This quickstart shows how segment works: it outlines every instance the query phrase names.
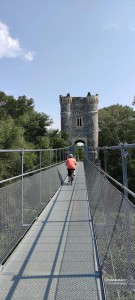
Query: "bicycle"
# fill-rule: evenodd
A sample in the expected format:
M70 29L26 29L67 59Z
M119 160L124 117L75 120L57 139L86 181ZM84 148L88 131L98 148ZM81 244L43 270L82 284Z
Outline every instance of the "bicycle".
M74 169L71 169L70 172L70 181L71 185L72 185L74 178Z

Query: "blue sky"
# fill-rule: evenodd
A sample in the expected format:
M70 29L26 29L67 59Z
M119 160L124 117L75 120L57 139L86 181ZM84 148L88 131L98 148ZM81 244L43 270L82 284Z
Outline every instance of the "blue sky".
M132 103L135 93L135 0L26 0L0 0L0 90L15 97L25 95L29 98L33 98L35 102L35 110L48 114L54 120L53 128L60 128L60 112L59 95L65 95L69 92L71 96L86 96L89 91L92 94L99 94L99 108L105 107L115 104L127 105L133 108Z

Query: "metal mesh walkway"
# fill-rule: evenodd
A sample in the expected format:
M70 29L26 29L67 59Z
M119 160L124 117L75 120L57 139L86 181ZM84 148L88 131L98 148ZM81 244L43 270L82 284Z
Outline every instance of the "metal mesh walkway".
M102 299L100 285L100 281L96 263L89 208L89 204L87 200L87 194L83 164L81 161L78 165L74 182L72 186L66 180L62 186L53 197L39 217L27 233L21 242L6 263L0 274L0 300L14 300L25 299L40 300L44 299L50 300L59 299L57 300L88 299L96 300Z

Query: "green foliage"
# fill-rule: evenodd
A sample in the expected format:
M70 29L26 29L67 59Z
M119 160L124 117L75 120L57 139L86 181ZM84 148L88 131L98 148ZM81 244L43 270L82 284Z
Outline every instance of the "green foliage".
M99 110L99 146L106 146L117 145L121 143L135 143L135 111L131 108L127 106L123 106L118 104L117 105L113 105L109 107L105 108Z
M53 122L47 114L43 113L36 112L34 109L34 101L31 97L29 100L26 96L21 96L16 99L12 96L7 96L4 92L0 91L0 149L37 149L60 148L65 147L66 141L61 137L61 133L57 130L50 130L48 129ZM20 174L21 170L21 157L19 153L4 153L0 155L0 180L14 176ZM35 165L39 165L39 158L38 154L32 153L25 153L24 166L24 171L33 170ZM50 157L44 154L45 158L45 165L49 165ZM54 157L52 160L55 159L55 154Z
M112 146L120 144L126 144L126 143L130 144L135 143L135 111L131 108L127 106L123 106L116 104L118 105L113 105L109 107L105 108L99 110L99 147L106 146ZM107 155L107 172L113 177L117 180L122 183L123 182L122 173L122 163L121 154L120 150L108 150ZM128 151L127 162L128 160L128 181L129 189L135 192L134 182L135 174L135 149L130 150L126 150ZM101 166L104 167L104 158L103 151L100 155Z
M5 143L5 138L3 142L3 136L1 137L0 144L0 148L7 149L11 149L11 143L14 149L17 147L22 148L25 143L32 143L34 147L38 148L42 137L46 136L47 131L47 127L51 125L52 121L49 116L43 113L39 113L34 110L34 100L30 98L29 100L26 96L20 96L17 100L12 96L6 96L4 92L0 92L0 127L3 128L4 127L5 136L7 136L8 143ZM6 119L6 125L4 126L3 123ZM20 139L19 137L20 134Z
M84 158L84 146L77 146L75 150L75 156L77 159L78 160L83 160Z
M25 124L23 122L24 130L25 128L24 136L27 142L28 141L29 141L35 144L35 146L39 147L40 138L45 136L47 132L47 127L52 123L50 122L48 116L42 113L42 114L35 112L33 112L29 114L29 120L28 118Z
M48 136L42 136L44 137L40 137L39 142L39 148L41 149L45 149L49 148L50 144L50 140Z
M67 146L67 144L66 140L62 137L61 138L61 134L58 129L54 130L55 129L50 129L49 131L48 129L48 134L50 141L50 148L56 149L57 148L63 148Z
M61 130L61 138L63 138L66 142L68 146L68 134L66 132L62 132Z

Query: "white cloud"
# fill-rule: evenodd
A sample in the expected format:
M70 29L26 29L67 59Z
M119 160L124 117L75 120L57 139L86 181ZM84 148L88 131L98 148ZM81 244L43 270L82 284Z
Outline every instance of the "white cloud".
M12 37L11 37L9 29L7 25L1 22L0 23L0 59L5 58L3 57L11 58L20 57L24 58L29 61L32 61L34 58L35 53L30 51L28 51L28 52L23 49L22 48L20 44L19 40Z
M24 56L26 60L32 61L33 60L35 56L35 52L34 51L30 51L26 53L25 52Z

